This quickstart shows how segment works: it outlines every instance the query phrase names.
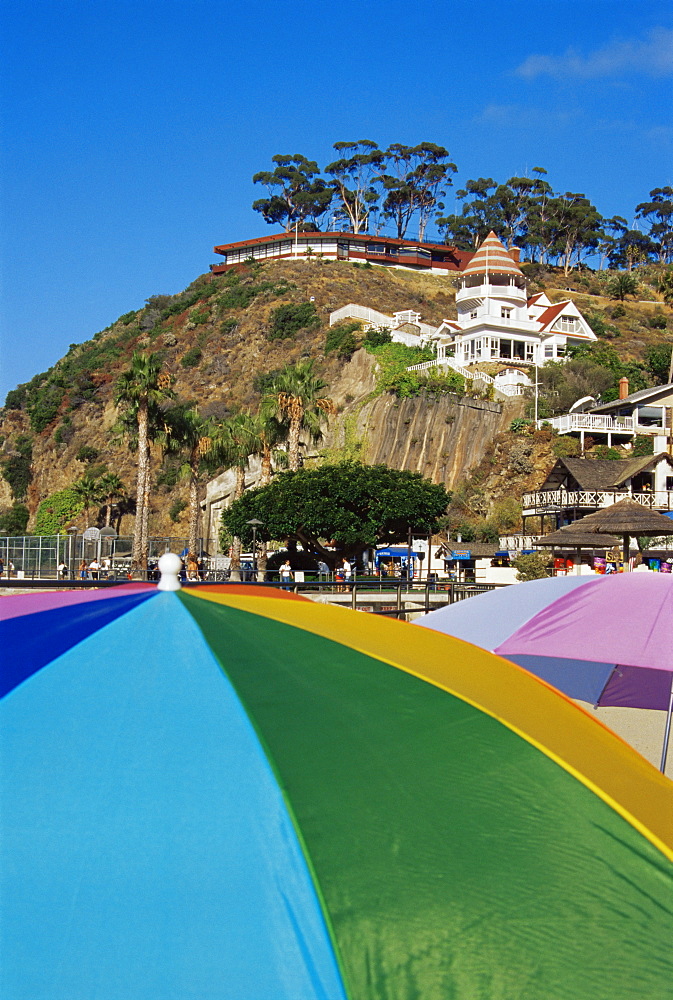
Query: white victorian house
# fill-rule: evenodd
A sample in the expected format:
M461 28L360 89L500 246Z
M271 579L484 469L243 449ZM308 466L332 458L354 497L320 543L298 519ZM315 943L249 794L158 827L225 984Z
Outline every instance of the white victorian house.
M597 337L574 303L568 300L554 305L543 292L528 299L525 278L518 264L518 250L508 251L492 231L461 272L459 288L456 295L457 321L445 320L436 331L437 361L441 362L452 357L460 367L485 362L500 362L513 366L540 365L564 357L568 343L595 341Z

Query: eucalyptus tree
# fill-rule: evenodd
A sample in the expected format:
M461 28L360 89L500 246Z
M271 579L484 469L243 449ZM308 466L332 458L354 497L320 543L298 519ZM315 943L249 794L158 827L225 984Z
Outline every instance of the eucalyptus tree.
M134 436L137 449L136 516L135 521L132 559L140 570L147 566L150 475L150 414L156 414L161 404L174 398L170 376L162 370L160 357L152 353L134 352L129 369L121 374L116 382L114 401L122 413L122 425L126 427L132 446Z
M309 359L285 367L275 377L271 389L264 399L263 406L266 412L275 413L281 421L287 421L288 431L288 462L290 471L296 471L299 467L300 436L303 431L312 440L318 440L323 432L321 426L336 410L333 401L321 394L329 386L313 372L313 361Z
M555 246L565 275L567 276L573 264L579 263L583 255L596 249L601 239L602 216L584 194L567 192L556 199L556 241Z
M437 225L447 241L461 249L476 249L492 230L500 237L503 233L503 221L497 205L493 198L493 194L498 186L494 178L479 178L475 180L468 180L464 189L457 191L456 196L463 201L461 215L441 216L437 218Z
M395 223L398 238L404 238L413 217L418 215L419 241L423 240L428 222L436 207L442 207L438 200L446 194L446 190L451 184L451 174L456 172L457 166L448 160L449 152L443 147L432 143L424 142L413 147L398 143L391 144L385 152L385 170L375 179L382 185L386 193L383 205L384 215Z
M375 186L375 178L381 173L385 160L385 155L375 142L368 140L360 140L356 142L336 142L333 147L341 157L327 166L324 171L332 177L331 185L339 200L341 213L349 220L351 231L356 234L362 231L369 231L369 216L378 204L379 194Z
M667 186L661 188L655 188L649 192L650 200L636 206L636 217L648 223L650 228L647 234L657 254L660 263L670 263L673 259L673 187Z
M253 177L253 183L263 184L267 189L268 197L253 201L252 209L259 212L268 224L282 224L287 233L296 225L302 227L311 219L315 223L328 211L334 194L333 190L319 174L318 164L300 154L288 155L277 154L272 157L272 162L276 165L273 171L258 171Z

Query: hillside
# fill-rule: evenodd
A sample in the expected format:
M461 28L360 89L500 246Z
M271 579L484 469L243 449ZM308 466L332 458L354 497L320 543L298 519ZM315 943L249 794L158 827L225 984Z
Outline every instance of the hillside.
M257 265L216 278L204 274L177 296L154 295L141 310L131 311L81 345L72 345L67 355L50 370L8 394L6 405L0 412L1 456L0 513L25 496L32 528L39 501L79 480L87 470L99 475L106 468L119 474L133 493L135 465L126 443L115 440L114 384L136 349L159 352L180 399L198 401L202 414L223 416L242 409L256 409L264 386L264 376L302 358L312 357L340 411L323 445L331 457L358 454L368 461L383 461L395 467L416 469L454 489L484 458L498 438L495 476L515 497L519 489L532 487L549 455L523 475L507 476L509 424L523 411L521 399L504 407L488 401L422 396L406 399L374 394L374 357L359 349L348 361L324 350L330 312L352 301L386 313L413 308L431 325L455 316L455 291L452 278L314 259ZM673 343L671 312L655 293L656 267L642 269L641 301L616 302L607 296L606 276L583 272L564 276L536 269L530 275L530 293L544 289L553 301L572 296L600 335L627 361L641 365L650 346ZM158 479L151 524L152 534L182 535L186 517L179 509L187 490L176 478L174 462L162 464L159 452L153 458ZM276 311L283 305L304 306L308 322L296 331ZM121 524L122 533L131 533L133 520L128 514Z

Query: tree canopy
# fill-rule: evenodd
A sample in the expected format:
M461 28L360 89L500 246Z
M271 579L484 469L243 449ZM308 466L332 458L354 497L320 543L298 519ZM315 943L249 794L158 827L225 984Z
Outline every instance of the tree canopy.
M514 176L502 183L492 177L469 179L457 193L453 214L444 214L443 199L458 168L442 145L425 141L411 146L396 141L383 150L373 140L339 141L332 145L339 158L322 169L302 154L272 156L274 170L255 173L252 182L266 185L268 197L252 203L269 224L281 224L286 230L315 228L328 211L334 212L332 223L352 232L381 234L389 225L400 239L406 238L414 223L421 242L431 221L447 243L461 250L475 250L492 229L506 245L520 247L523 259L533 263L562 265L565 273L588 257L597 256L601 265L626 269L655 260L665 264L673 261L673 187L652 188L647 199L635 206L632 227L622 216L603 217L585 193L553 191L544 166L531 168L530 176Z
M257 533L262 540L292 540L333 567L345 556L355 556L370 546L406 540L409 529L431 532L437 530L437 520L446 510L451 497L443 486L434 484L417 473L390 469L382 465L368 466L353 461L280 474L267 486L248 492L222 513L223 526L231 533L249 541L252 532L247 522L254 518L262 522Z

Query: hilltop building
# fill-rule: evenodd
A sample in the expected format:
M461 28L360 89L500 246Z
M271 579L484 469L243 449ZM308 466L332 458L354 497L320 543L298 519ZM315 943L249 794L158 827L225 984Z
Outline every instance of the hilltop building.
M379 265L442 274L461 271L473 256L471 252L457 250L447 245L371 235L364 233L310 231L276 234L215 246L213 251L225 258L223 263L213 264L210 269L213 274L221 274L250 260L258 261L320 257L325 259L358 262L368 262Z
M461 271L460 286L456 295L457 321L445 320L437 330L437 361L444 361L452 356L457 365L464 366L487 362L504 362L514 366L539 365L564 357L568 343L592 342L598 338L571 299L553 305L544 292L528 299L525 279L518 262L518 251L508 251L492 231Z

